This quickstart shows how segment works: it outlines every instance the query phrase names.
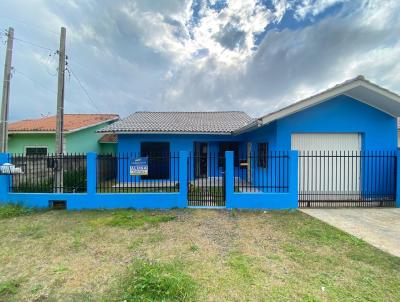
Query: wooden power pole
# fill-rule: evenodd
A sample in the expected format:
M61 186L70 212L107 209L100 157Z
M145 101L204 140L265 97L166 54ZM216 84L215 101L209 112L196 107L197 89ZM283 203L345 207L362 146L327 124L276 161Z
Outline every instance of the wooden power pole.
M62 193L63 183L63 166L62 155L64 151L64 138L63 134L64 122L64 93L65 71L65 64L66 54L65 50L66 38L66 28L62 26L61 30L60 41L60 47L58 53L59 57L58 78L57 104L56 127L56 153L58 158L56 167L55 188L56 193Z
M8 123L9 101L10 92L11 70L12 54L13 48L14 30L11 26L8 30L7 37L8 37L4 69L3 88L1 109L0 132L0 152L6 153L8 149Z

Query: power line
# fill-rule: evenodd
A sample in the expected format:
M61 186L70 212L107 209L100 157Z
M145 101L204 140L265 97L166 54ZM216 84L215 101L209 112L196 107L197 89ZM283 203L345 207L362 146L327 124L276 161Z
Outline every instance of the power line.
M14 36L13 39L13 40L30 45L38 48L53 52L55 50L48 47L41 45L37 43L33 42L23 39L18 38ZM7 37L8 37L8 34L6 30L5 32L1 34L2 36Z
M18 38L14 37L14 40L24 43L28 44L35 47L43 49L49 51L54 51L54 49L49 48L32 42Z
M74 70L67 70L70 71L72 75L78 83L82 90L83 90L87 97L94 107L96 110L98 114L99 112L98 108L97 106L93 99L91 98L88 92L81 82L77 76L73 71Z
M26 74L20 71L13 68L13 72L22 76L29 80L35 84L41 86L41 88L53 93L55 94L58 93L54 90L49 89L49 88L37 81Z

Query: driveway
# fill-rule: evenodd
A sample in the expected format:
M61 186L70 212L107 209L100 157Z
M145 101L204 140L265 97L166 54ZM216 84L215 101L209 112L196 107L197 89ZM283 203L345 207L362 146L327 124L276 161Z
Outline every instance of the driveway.
M365 241L376 247L393 255L400 257L400 208L355 209L302 209L301 211L309 215L325 222Z

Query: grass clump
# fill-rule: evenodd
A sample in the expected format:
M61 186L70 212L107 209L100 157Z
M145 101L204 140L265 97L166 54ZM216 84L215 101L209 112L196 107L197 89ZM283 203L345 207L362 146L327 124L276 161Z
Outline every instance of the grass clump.
M58 274L63 273L69 271L69 268L62 264L59 264L61 265L56 266L53 271L54 273Z
M98 219L95 222L96 225L104 225L108 226L128 228L132 229L144 226L156 226L162 223L170 221L175 219L175 216L165 213L153 211L147 211L125 210L119 210L112 212L111 216Z
M236 252L231 252L228 259L228 264L229 266L236 274L244 279L250 279L252 276L252 271L251 273L252 268L253 260L252 258L242 253L238 252L234 251Z
M192 277L183 271L182 267L179 263L173 262L167 263L151 262L147 260L137 260L130 267L127 274L120 284L120 292L118 295L118 301L133 301L137 302L144 301L163 301L167 302L178 301L194 301L196 294L196 284Z
M20 282L16 280L12 280L10 281L0 282L0 299L2 302L4 298L4 302L5 301L15 295L16 295L20 286Z
M34 210L17 204L2 204L4 205L0 205L0 219L16 217L21 216L28 215L34 212Z
M23 237L28 237L34 239L39 239L44 237L45 235L45 231L41 225L36 225L29 224L22 226L19 230L19 234Z
M198 245L194 244L193 243L190 247L190 251L195 252L199 251L199 249L200 249Z

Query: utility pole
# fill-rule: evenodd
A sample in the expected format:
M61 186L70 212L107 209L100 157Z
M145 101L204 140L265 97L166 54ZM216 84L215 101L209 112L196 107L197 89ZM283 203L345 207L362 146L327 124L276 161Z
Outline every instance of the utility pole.
M56 166L55 189L56 193L63 193L63 153L64 139L63 135L64 117L64 91L65 69L65 64L66 54L65 50L66 38L66 27L61 27L60 43L60 47L58 53L59 57L58 78L57 105L56 128L56 154L58 158Z
M14 34L14 30L11 26L7 33L7 45L5 63L4 68L3 89L2 98L0 126L0 152L6 153L8 149L8 122L9 102L10 90L11 72L12 66L11 68L13 45Z

